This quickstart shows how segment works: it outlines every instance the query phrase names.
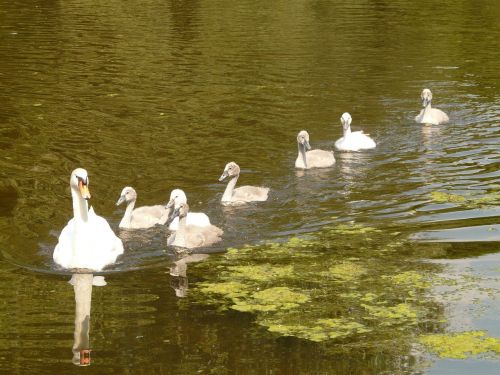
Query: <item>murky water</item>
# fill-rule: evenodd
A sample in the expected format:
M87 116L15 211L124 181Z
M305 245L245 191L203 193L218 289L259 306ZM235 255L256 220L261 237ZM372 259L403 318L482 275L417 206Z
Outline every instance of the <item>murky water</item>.
M500 3L460 1L452 5L430 2L253 2L151 1L135 4L112 1L95 5L77 1L24 3L0 1L0 167L0 274L1 282L0 363L9 372L71 372L76 289L52 262L52 251L60 231L72 214L68 184L70 170L80 166L89 170L93 207L116 228L124 209L114 205L123 187L130 184L139 192L138 206L165 202L174 187L186 190L192 211L205 211L214 223L225 230L223 243L202 252L220 252L230 247L282 240L322 231L323 227L352 221L418 239L442 241L430 251L422 251L424 257L468 257L497 252L500 178L499 18ZM121 232L127 254L105 272L108 286L93 286L90 333L91 371L182 373L413 373L423 371L404 351L336 354L306 340L278 337L255 325L249 313L219 312L184 296L187 287L217 276L217 272L194 267L188 279L171 276L169 267L176 258L166 244L165 228L155 228L139 233ZM353 129L370 133L378 143L377 149L359 153L336 153L337 164L331 170L295 172L296 133L307 128L313 148L331 149L342 133L339 117L346 110L353 116ZM236 208L223 208L219 201L225 186L217 181L226 163L234 159L243 168L239 183L271 187L269 202ZM416 125L413 119L420 109L420 91L426 86L434 91L433 105L449 113L451 122L443 126Z

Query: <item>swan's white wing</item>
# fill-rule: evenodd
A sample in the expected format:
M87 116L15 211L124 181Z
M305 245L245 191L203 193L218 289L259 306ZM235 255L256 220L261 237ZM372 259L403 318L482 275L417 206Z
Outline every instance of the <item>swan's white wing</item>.
M72 218L63 229L60 234L58 241L53 253L53 260L61 266L66 268L70 267L71 261L73 254L72 247L73 249L74 227L74 219Z

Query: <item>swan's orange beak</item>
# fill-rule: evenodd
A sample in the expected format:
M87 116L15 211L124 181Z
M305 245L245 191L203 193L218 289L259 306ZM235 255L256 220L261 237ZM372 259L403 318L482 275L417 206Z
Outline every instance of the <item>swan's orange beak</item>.
M87 200L91 198L90 192L89 191L87 183L86 185L81 179L78 184L80 192L83 198Z

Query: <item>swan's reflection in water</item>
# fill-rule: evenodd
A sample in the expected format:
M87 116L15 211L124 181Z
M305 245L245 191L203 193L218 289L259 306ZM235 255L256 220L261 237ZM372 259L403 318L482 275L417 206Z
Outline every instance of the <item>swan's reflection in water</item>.
M75 301L75 318L74 341L72 349L73 354L72 363L78 366L89 366L91 362L90 352L91 354L89 333L90 327L91 297L92 299L92 286L103 286L107 284L103 276L93 276L93 274L73 274L69 282L74 287Z
M208 254L191 254L187 255L183 254L177 254L178 260L174 261L172 266L170 268L170 275L172 276L170 284L175 291L176 297L182 298L186 296L188 289L187 266L188 263L198 262L204 260L208 258Z

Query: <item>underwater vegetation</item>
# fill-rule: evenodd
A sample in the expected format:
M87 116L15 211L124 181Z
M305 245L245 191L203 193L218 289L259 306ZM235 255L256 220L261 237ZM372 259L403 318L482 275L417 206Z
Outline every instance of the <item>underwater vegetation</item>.
M239 249L231 248L223 255L217 256L195 266L206 276L205 280L196 284L190 296L199 303L215 305L221 311L233 310L253 314L258 325L279 336L291 336L315 342L337 341L341 340L353 345L374 346L381 341L403 339L423 330L420 326L441 324L443 320L441 307L428 295L428 290L435 281L435 274L440 265L420 262L417 256L411 254L411 244L401 240L399 232L387 233L377 228L356 224L342 224L325 227L323 231L300 238L294 237L285 242L245 246Z
M294 237L285 242L271 242L239 248L229 248L225 254L211 257L205 262L194 265L204 277L204 281L196 283L190 296L197 303L214 306L220 311L232 310L252 314L256 323L277 336L287 336L314 342L331 343L330 351L345 351L354 348L379 351L405 347L409 349L416 340L438 355L455 358L487 352L498 353L498 339L486 337L484 333L466 333L454 335L436 334L445 330L444 305L433 297L432 289L439 285L455 285L467 280L448 279L438 275L444 265L422 261L418 245L408 241L397 231L392 232L354 223L326 226L321 232L313 233L301 238Z

